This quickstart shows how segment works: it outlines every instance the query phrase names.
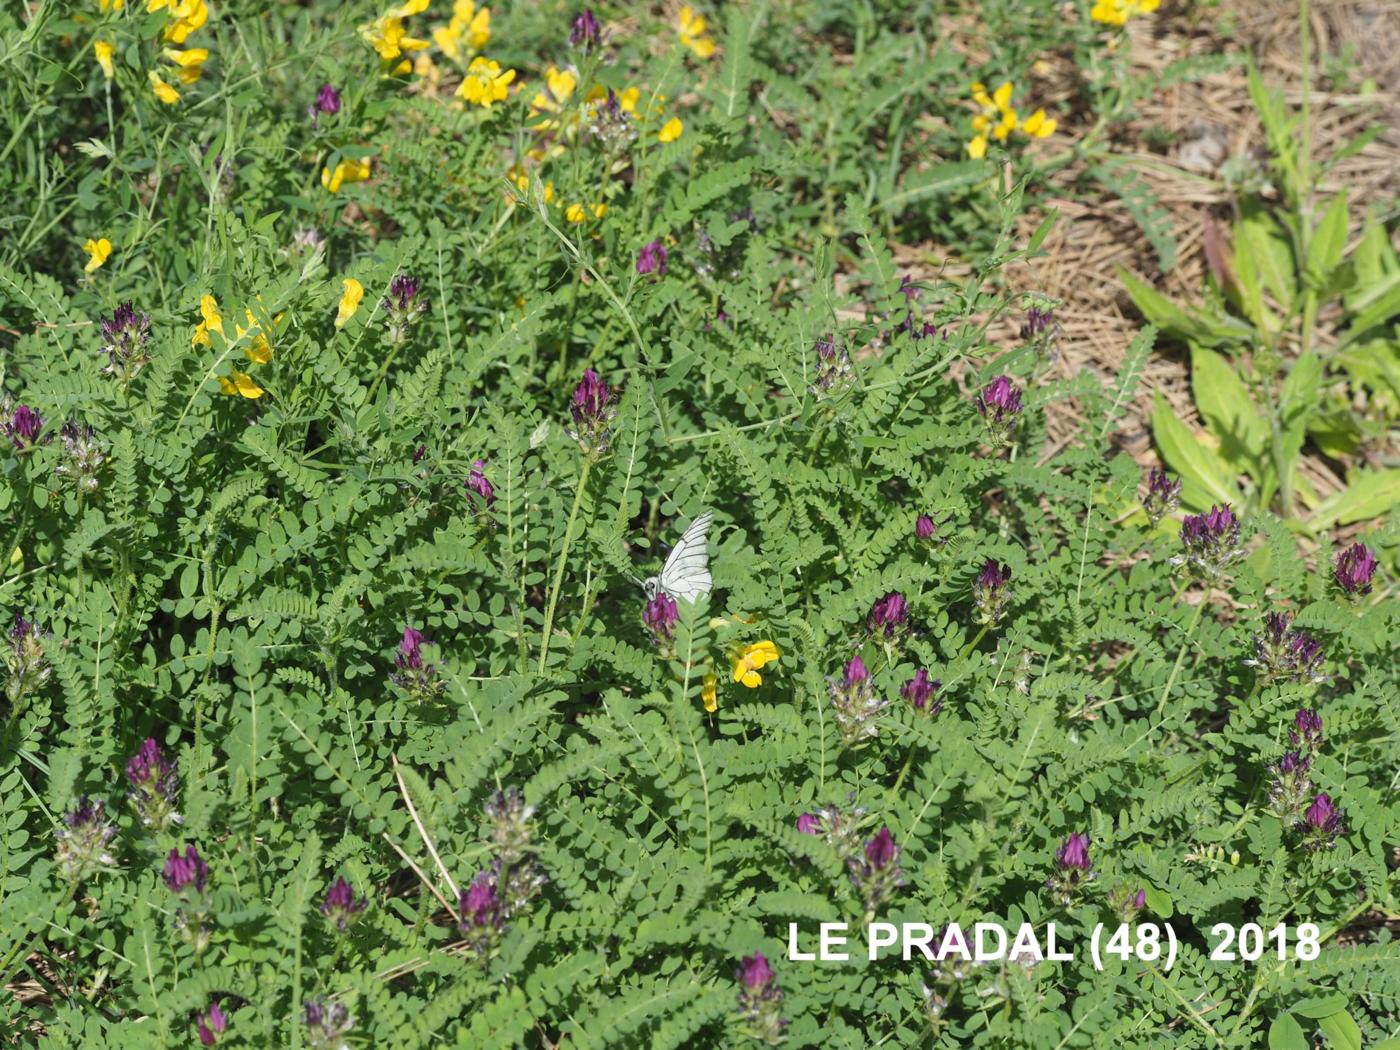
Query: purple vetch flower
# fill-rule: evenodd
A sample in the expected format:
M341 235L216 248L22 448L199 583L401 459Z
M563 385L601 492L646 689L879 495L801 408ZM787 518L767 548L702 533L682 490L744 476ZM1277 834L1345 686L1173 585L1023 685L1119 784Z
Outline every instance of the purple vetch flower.
M830 334L823 336L816 341L814 348L817 357L816 380L811 390L820 398L839 395L854 380L854 370L847 350Z
M635 119L620 105L614 90L609 88L605 99L586 103L584 111L587 131L606 153L620 153L635 140L638 134Z
M915 533L917 538L923 541L928 541L934 539L937 533L937 525L933 518L926 514L922 514L917 517L915 525Z
M863 845L862 855L848 858L848 866L852 883L865 902L867 911L873 914L905 881L904 873L899 863L900 850L887 827L883 827Z
M425 444L419 444L414 451L412 458L412 464L416 466L419 464L426 454L427 450ZM467 487L470 488L470 477L467 483Z
M459 891L458 911L459 915L458 929L464 934L469 945L480 957L486 955L495 947L506 928L504 908L498 895L495 877L489 870L478 873L466 889Z
M194 845L188 845L182 855L178 848L172 848L166 859L163 870L164 881L171 892L182 893L191 888L197 893L203 894L208 873L207 865Z
M421 283L418 279L404 274L396 274L390 281L387 296L381 301L386 314L386 328L390 344L397 345L404 341L414 321L428 309L426 298L420 297Z
M496 496L492 485L485 475L484 471L486 460L479 459L474 461L473 465L465 484L466 490L470 493L474 493L479 499L480 506L489 511L495 502ZM472 509L475 514L478 505L476 501L472 501Z
M17 450L33 447L36 443L43 426L42 415L27 405L21 403L10 412L7 401L0 411L0 422L0 432L7 436Z
M342 876L338 876L328 889L320 908L321 913L334 930L340 933L344 933L361 918L368 906L368 899L356 896L350 883Z
M941 711L942 701L933 699L940 689L942 684L940 680L931 678L925 669L919 668L914 675L901 689L901 697L909 701L915 710L931 717L936 715Z
M584 373L571 398L570 411L574 426L569 432L586 455L597 456L607 451L609 440L609 425L616 415L612 391L593 369L589 368Z
M212 1046L216 1044L227 1026L227 1019L220 1007L218 1000L212 1000L207 1011L196 1013L195 1019L199 1041L204 1046Z
M1349 597L1365 595L1371 591L1373 578L1377 565L1376 554L1363 544L1357 542L1339 554L1333 572L1333 578L1338 587Z
M1140 888L1135 890L1128 884L1119 883L1108 896L1108 903L1111 910L1116 913L1123 922L1132 922L1137 914L1146 906L1146 899L1145 890Z
M344 1004L338 1001L327 1002L323 997L316 997L306 1001L304 1005L303 1022L305 1027L304 1042L312 1050L349 1050L345 1037L355 1026L354 1019Z
M1040 360L1047 367L1055 363L1059 356L1059 343L1062 330L1054 315L1053 309L1030 306L1019 332L1021 340L1032 347Z
M802 834L813 835L823 834L823 823L821 817L814 813L804 813L799 815L796 824L797 831Z
M415 701L424 702L436 699L445 687L445 683L438 675L436 665L426 662L423 652L423 646L431 643L425 634L409 625L405 625L403 635L395 656L396 671L390 674L391 681L402 689Z
M126 765L126 775L130 787L129 796L143 826L159 831L183 821L176 808L178 792L178 777L176 767L165 755L155 738L147 738Z
M573 19L570 30L569 41L570 46L579 49L585 54L597 48L601 41L602 32L601 27L590 8L585 8L580 14Z
M1307 837L1306 846L1311 849L1329 849L1335 847L1336 839L1346 831L1345 812L1340 808L1335 806L1327 793L1319 793L1305 812L1299 828Z
M341 94L332 84L326 83L319 88L315 101L310 108L312 117L319 115L334 116L341 110Z
M740 1018L747 1035L760 1042L775 1045L781 1041L783 1028L789 1023L780 1016L782 995L769 962L761 952L756 952L751 956L744 957L736 971L736 979L739 983L738 1008Z
M1090 839L1086 834L1073 832L1063 840L1055 855L1056 872L1046 881L1046 885L1061 904L1067 906L1072 903L1081 887L1095 878L1089 854Z
M523 794L518 788L511 787L495 791L487 800L484 810L491 827L490 838L496 856L509 865L515 865L533 853L533 818L537 807L526 803Z
M116 376L124 387L129 385L150 360L147 350L151 340L151 319L148 314L136 309L132 302L119 304L110 317L99 318L98 329L103 342L101 350L107 357L107 362L100 373Z
M1183 521L1181 532L1183 553L1171 560L1174 565L1185 564L1198 573L1207 576L1219 576L1226 566L1243 555L1240 543L1240 523L1227 504L1221 504L1202 514L1187 516Z
M75 884L93 873L115 865L115 860L109 851L109 844L117 833L116 827L107 819L104 801L90 799L85 795L79 798L74 808L63 815L62 826L56 831L57 847L56 863L65 881Z
M1314 750L1321 742L1323 734L1323 724L1321 716L1311 709L1303 708L1296 711L1294 728L1289 731L1290 742L1295 748L1300 746L1307 750Z
M638 255L635 267L637 273L644 275L655 273L659 278L667 273L669 253L667 249L659 238L644 245Z
M1147 479L1147 491L1142 500L1142 505L1154 526L1164 517L1179 508L1182 480L1173 478L1160 468L1153 468L1149 473Z
M298 256L315 252L322 247L322 238L318 230L314 228L304 228L294 231L290 247L282 253L289 256Z
M922 289L911 280L911 275L907 273L902 277L898 292L904 296L907 302L911 304L919 299L922 293Z
M1258 668L1262 679L1269 683L1285 681L1297 683L1305 682L1314 683L1326 680L1326 676L1320 670L1325 654L1320 644L1309 633L1291 628L1292 614L1285 612L1274 612L1265 617L1263 633L1255 635L1253 642L1254 656L1244 661L1247 666Z
M52 675L52 668L45 654L43 640L49 633L17 612L14 623L8 634L9 645L6 651L6 664L10 676L6 685L5 695L10 705L12 714L19 706L25 696L47 683Z
M867 616L866 626L871 635L889 640L895 638L904 631L908 624L908 606L903 596L897 592L889 592L875 602Z
M979 622L988 625L996 622L1003 614L1011 596L1010 582L1012 577L1012 572L1010 566L989 558L982 567L974 583L974 599Z
M931 322L925 321L918 317L913 309L910 309L903 320L884 336L886 342L893 341L898 334L902 332L908 335L911 340L916 342L924 339L938 338L940 334L939 328Z
M654 643L663 647L672 640L678 616L678 607L675 601L663 591L659 592L645 604L642 617L645 625L652 636Z
M863 849L864 839L862 828L865 822L866 810L861 807L852 807L848 813L835 806L825 806L813 812L799 815L797 828L800 833L821 836L843 860L860 855Z
M62 453L61 458L54 468L54 474L63 482L71 485L81 495L89 495L95 492L99 486L99 474L105 461L103 446L95 439L92 427L69 420L60 430Z
M1297 751L1291 751L1284 754L1281 759L1270 767L1273 777L1270 785L1269 802L1271 810L1284 821L1296 821L1312 797L1313 786L1309 776L1311 756Z
M853 746L865 740L877 737L879 732L878 717L889 706L889 702L875 696L869 673L861 657L857 654L846 666L843 675L829 678L828 683L836 724L844 746Z
M983 417L988 429L989 438L993 444L1002 445L1009 443L1023 409L1021 392L1006 375L1000 375L987 384L977 396L975 404L978 411Z

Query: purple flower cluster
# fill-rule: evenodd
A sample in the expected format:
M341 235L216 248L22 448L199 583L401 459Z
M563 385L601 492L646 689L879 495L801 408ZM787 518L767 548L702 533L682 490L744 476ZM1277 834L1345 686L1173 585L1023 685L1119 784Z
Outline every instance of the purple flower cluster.
M391 681L406 693L414 701L424 703L436 700L444 690L445 683L438 674L436 665L426 662L422 648L431 642L424 634L410 625L406 625L395 658L395 671L390 674Z
M116 862L109 850L109 844L117 833L116 827L107 819L104 801L81 796L73 809L63 814L62 825L56 833L57 845L56 863L65 881L74 884L103 869L112 867Z
M976 398L976 409L982 416L987 427L989 442L998 446L1009 444L1023 412L1022 394L1007 375L1002 375L995 378L983 388Z
M1327 793L1319 793L1305 812L1299 828L1304 834L1307 848L1315 850L1334 848L1337 838L1346 833L1345 811L1334 804Z
M218 1000L213 1000L206 1011L196 1013L195 1020L197 1035L202 1046L215 1046L227 1026L227 1019L219 1004Z
M1142 505L1154 526L1165 516L1174 512L1179 506L1183 481L1175 479L1159 468L1153 468L1149 473L1147 479L1147 491L1142 500Z
M150 360L147 350L151 339L151 317L138 309L130 301L119 304L110 317L99 318L98 327L103 343L101 350L107 357L107 363L100 371L117 377L124 387L128 386Z
M1346 828L1344 812L1334 804L1327 793L1315 793L1310 774L1313 761L1324 740L1322 717L1315 711L1303 707L1296 712L1288 737L1292 749L1270 767L1273 776L1269 796L1271 809L1284 821L1291 821L1308 849L1330 849Z
M916 518L915 529L915 534L918 539L926 542L935 539L937 534L937 525L934 519L926 514L921 514Z
M43 418L37 411L22 403L12 410L7 401L0 405L0 433L10 440L15 449L22 450L33 447L36 443L43 426Z
M426 298L420 297L421 283L418 279L404 274L396 274L390 281L387 296L381 301L386 313L386 331L391 345L397 345L405 341L414 321L428 309Z
M879 736L878 718L890 703L875 695L869 673L861 657L857 655L845 666L844 675L829 677L828 685L836 723L843 746L849 747Z
M848 814L833 806L827 806L813 812L802 813L797 819L796 826L799 833L822 837L842 859L849 858L861 852L863 841L861 827L867 812L861 807L854 807Z
M319 89L315 100L308 109L310 115L315 119L322 115L333 116L339 113L342 102L340 92L331 84L325 83Z
M1320 669L1325 655L1321 645L1309 633L1290 628L1292 616L1284 611L1267 614L1264 623L1264 631L1253 638L1254 656L1244 661L1246 665L1259 669L1262 680L1266 682L1318 683L1327 679Z
M873 915L884 902L892 897L896 889L904 885L905 877L899 862L901 851L887 827L883 827L864 845L861 856L848 858L848 867L852 884L865 903L867 912Z
M464 484L466 491L477 498L473 499L469 495L469 501L474 515L480 509L490 512L496 499L496 495L493 486L484 473L486 461L482 459L476 459L473 463L470 473Z
M42 628L17 613L14 624L8 634L9 645L6 654L7 667L10 676L6 686L6 697L13 711L18 708L24 697L34 690L42 687L51 678L52 670L44 651L43 639L48 635Z
M1009 566L994 559L987 559L974 582L974 597L978 621L986 625L992 624L1001 618L1011 597L1010 582L1013 574Z
M126 774L129 786L129 797L143 826L159 831L181 822L181 817L175 808L178 798L178 777L175 765L167 758L155 738L147 738L126 765Z
M814 348L817 357L816 380L812 388L813 393L819 398L838 396L854 380L854 370L847 350L830 334L823 336L816 341Z
M1145 890L1141 888L1133 889L1129 884L1121 883L1107 896L1110 909L1116 913L1123 922L1132 923L1137 915L1146 905L1146 897Z
M1073 903L1082 887L1095 878L1089 854L1090 839L1085 833L1073 832L1063 840L1055 855L1056 872L1047 879L1046 885L1061 904L1067 906Z
M571 438L577 442L585 455L596 457L606 452L610 438L610 424L618 412L613 404L613 392L594 370L589 367L584 373L571 398L570 411L574 427L569 431Z
M940 680L931 678L925 669L919 668L915 674L901 689L901 697L909 701L914 710L930 717L938 715L941 711L942 701L935 698L942 685Z
M644 624L651 635L654 643L663 650L667 648L674 636L675 626L678 619L678 607L675 601L663 591L659 591L644 606L642 617Z
M1032 347L1042 364L1047 367L1053 365L1059 358L1059 346L1062 328L1055 318L1053 309L1030 306L1018 333L1022 341Z
M1333 572L1333 579L1339 589L1349 597L1357 597L1370 593L1372 586L1372 582L1377 566L1376 554L1363 544L1355 543L1338 556Z
M875 601L866 618L866 628L873 638L893 641L903 634L908 626L909 612L907 602L899 592L890 592Z
M637 273L641 275L655 274L659 278L667 273L669 254L667 248L659 238L644 245L638 255L635 267Z
M569 45L580 50L582 54L587 54L598 47L601 42L602 34L601 26L590 8L585 8L571 23L569 38Z
M368 907L369 902L367 898L357 897L350 883L342 876L338 876L328 889L319 910L327 922L337 933L344 934L361 918Z
M338 1001L327 1002L323 997L314 997L305 1002L303 1012L304 1044L312 1050L347 1050L348 1046L345 1038L354 1028L355 1022L347 1007Z
M506 911L497 892L496 878L491 871L480 871L466 889L459 891L458 911L459 915L458 928L465 936L469 946L480 956L485 956L497 945L506 928Z
M92 428L70 420L60 429L62 456L54 468L54 474L64 483L72 486L75 491L84 496L94 493L99 485L99 474L105 461L105 456L102 445L95 439Z
M1227 504L1221 504L1202 514L1187 516L1183 521L1181 532L1183 553L1172 560L1172 564L1186 565L1202 576L1218 577L1229 564L1243 555L1240 543L1240 523Z
M587 119L586 129L591 137L604 152L609 154L621 152L635 140L638 134L635 120L621 105L613 89L609 88L603 102L591 102L584 108Z
M527 804L518 788L495 791L484 806L489 826L493 860L488 868L479 872L465 890L459 891L458 912L460 929L474 953L483 960L496 948L511 918L525 910L547 882L547 877L535 859L533 819L535 807Z
M194 845L188 845L182 855L178 848L172 848L166 859L163 869L164 882L172 893L183 894L192 889L197 894L203 894L208 873L207 865Z
M738 1000L738 1012L747 1035L756 1040L773 1046L781 1041L783 1029L788 1023L780 1014L783 996L769 962L761 952L743 958L736 972L736 979L739 983Z

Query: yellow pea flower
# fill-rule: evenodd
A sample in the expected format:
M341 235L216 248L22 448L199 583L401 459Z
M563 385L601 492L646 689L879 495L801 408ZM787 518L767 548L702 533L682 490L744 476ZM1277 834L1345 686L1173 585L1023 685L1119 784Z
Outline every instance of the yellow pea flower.
M332 193L337 193L343 183L353 183L367 180L370 176L370 160L368 158L358 161L354 161L346 159L339 162L333 172L329 168L323 167L321 178L322 185Z
M163 80L157 71L152 70L147 74L153 90L160 103L171 105L178 103L180 96L179 92Z
M208 332L215 331L223 335L222 321L217 302L212 295L204 295L200 301L200 308L202 319L201 323L197 325L191 338L191 346L213 346Z
M678 34L682 43L701 59L708 59L715 53L716 47L714 40L707 35L707 23L705 18L687 5L682 7L678 15Z
M767 664L778 660L780 656L779 650L771 640L763 640L748 646L732 659L733 680L741 683L748 688L757 688L762 682L762 678L757 671Z
M1122 27L1132 16L1155 12L1160 5L1160 0L1097 0L1090 13L1092 21Z
M177 73L181 82L187 85L192 84L200 79L202 72L202 64L209 58L209 50L202 48L196 48L181 50L167 48L162 51L165 58L175 64L178 68Z
M457 95L488 110L494 102L506 100L508 94L508 88L517 75L513 68L502 71L498 62L477 55L470 64L467 73L457 91Z
M463 57L464 49L473 53L481 51L490 42L490 9L484 7L477 11L473 0L455 0L452 16L449 23L434 30L433 35L435 41L446 56L457 62Z
M101 13L107 13L110 11L121 11L124 6L124 0L99 0L99 5Z
M241 396L248 399L256 399L262 396L265 392L250 376L240 371L235 370L232 374L232 378L219 377L220 388L225 394Z
M353 316L358 309L364 295L363 285L358 280L351 278L343 279L343 292L339 302L337 315L334 324L337 329L341 329Z
M1047 117L1043 108L1035 111L1023 124L1023 130L1029 135L1035 138L1042 138L1049 137L1055 130L1058 122Z
M171 19L164 30L164 39L169 43L183 44L190 34L204 25L208 17L208 9L205 0L168 0ZM167 6L164 1L157 6ZM152 9L148 3L148 11Z
M388 69L407 52L421 51L429 47L429 41L409 36L403 22L403 18L423 10L406 3L402 8L395 9L371 23L359 27L360 36L379 54L383 68ZM395 74L412 66L406 59L392 69Z
M717 710L717 676L711 672L704 676L701 693L702 701L706 711L712 713Z
M664 124L658 133L658 138L661 143L669 143L678 139L681 135L683 131L683 123L677 118L673 118Z
M261 327L251 309L245 308L245 312L249 327L236 326L236 339L240 339L245 335L252 335L248 345L244 347L244 353L253 362L259 364L267 364L272 358L272 349L266 335L261 331Z
M111 80L114 75L114 66L113 62L114 46L110 41L94 40L93 45L94 55L106 79Z
M982 159L986 154L988 143L987 138L983 135L977 135L967 143L967 151L970 157L974 159Z
M568 206L565 213L566 220L571 223L583 223L585 216L583 204L575 203Z
M89 260L85 266L85 273L92 273L103 265L110 255L113 249L111 242L105 236L95 240L91 238L85 242L82 247L90 256Z

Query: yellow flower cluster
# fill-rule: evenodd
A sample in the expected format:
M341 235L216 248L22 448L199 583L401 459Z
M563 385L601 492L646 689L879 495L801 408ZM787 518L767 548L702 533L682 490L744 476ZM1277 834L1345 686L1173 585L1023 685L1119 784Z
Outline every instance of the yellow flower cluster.
M1139 14L1147 14L1156 11L1160 5L1160 0L1097 0L1089 13L1092 21L1115 26L1123 26L1132 17Z
M92 273L103 265L114 249L111 243L105 236L100 238L87 240L82 247L91 256L84 268L86 273Z
M477 9L473 0L455 0L452 17L447 24L439 26L433 30L433 39L443 54L454 61L461 61L468 55L473 55L483 50L491 40L490 9L485 7Z
M1022 122L1011 104L1013 85L1007 80L989 95L985 85L979 82L972 85L971 98L982 110L971 119L975 135L967 144L967 153L976 160L985 156L990 138L1004 142L1013 131L1019 130L1033 138L1046 138L1054 132L1058 122L1047 117L1044 109L1038 109Z
M255 364L266 364L272 359L272 347L258 320L250 309L245 309L247 327L235 325L235 335L230 345L236 345L247 338L243 351L246 357ZM191 346L213 347L211 333L218 333L222 339L227 339L217 301L214 296L206 294L200 300L201 321L191 335ZM219 376L220 389L226 394L252 399L260 398L266 392L247 374L235 368L229 377ZM273 323L281 320L278 316Z
M768 663L777 661L781 655L772 640L763 640L745 647L731 657L733 680L742 684L748 688L757 688L762 682L762 678L758 671Z
M164 32L164 38L167 43L183 45L191 33L204 25L208 17L208 7L204 0L148 0L147 9L149 14L166 8L168 19ZM166 47L162 53L164 58L172 64L175 78L182 84L187 86L196 83L202 75L202 67L209 57L208 49L201 48L183 48ZM162 104L171 105L178 103L181 97L180 92L163 78L160 71L153 69L147 73L154 95ZM93 44L97 59L107 77L111 79L111 44L106 45L106 59L99 47L100 41Z
M681 43L701 59L708 59L715 53L716 45L713 39L708 34L707 20L687 5L682 7L678 15L677 30Z
M333 170L327 167L323 167L321 175L322 186L332 193L337 193L343 183L353 183L365 181L370 177L371 163L369 157L359 160L341 159Z
M373 22L359 27L360 35L380 56L382 70L391 75L401 75L412 71L413 63L407 54L429 48L429 41L409 36L403 21L427 9L430 0L407 0L403 4L392 8Z
M468 102L488 109L496 102L506 100L509 87L517 75L514 69L502 70L498 62L479 55L472 59L465 76L456 94Z

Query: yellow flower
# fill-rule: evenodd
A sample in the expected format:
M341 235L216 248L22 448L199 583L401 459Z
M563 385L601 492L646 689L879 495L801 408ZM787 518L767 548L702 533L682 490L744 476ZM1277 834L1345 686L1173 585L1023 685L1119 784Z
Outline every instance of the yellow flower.
M342 328L353 316L358 309L364 295L364 288L360 282L352 278L343 279L343 292L339 302L337 315L334 324L337 329Z
M779 650L771 640L763 640L745 647L737 656L732 658L733 670L733 680L749 688L757 688L762 682L762 677L757 673L765 664L778 660L780 655Z
M704 676L701 693L702 700L705 710L712 713L717 710L717 676L711 672Z
M1047 118L1043 108L1035 111L1022 125L1024 131L1029 135L1035 138L1045 138L1054 133L1058 123L1053 119Z
M245 355L253 362L259 364L267 364L272 358L272 349L266 335L262 333L260 325L252 311L245 308L245 312L249 327L236 326L236 340L246 335L252 336L249 343L244 349Z
M110 11L119 11L123 9L124 5L124 0L99 0L99 5L101 13L106 13Z
M408 36L403 23L404 13L411 6L406 4L401 8L395 9L371 23L358 28L361 36L380 56L383 67L387 69L394 65L394 61L408 52L424 50L430 45L428 41ZM412 66L406 60L392 69L395 74Z
M219 377L220 388L225 394L241 396L248 399L256 399L262 396L265 392L250 376L235 369L231 378Z
M672 118L664 124L658 133L658 138L661 143L669 143L678 139L681 135L683 131L683 123L677 118Z
M967 143L967 150L970 157L974 159L980 159L984 157L986 153L988 142L984 135L977 135Z
M344 159L339 162L333 172L328 167L323 167L321 178L322 185L332 193L337 193L343 183L353 183L367 180L370 176L370 160L367 158L359 161Z
M154 92L159 101L167 105L172 105L178 103L180 96L179 92L163 80L157 71L150 70L148 76Z
M113 249L111 242L105 236L95 240L89 239L83 245L83 250L89 253L90 258L85 267L85 273L92 273L103 265L110 255Z
M1139 14L1153 13L1160 5L1160 0L1097 0L1090 12L1093 21L1116 26L1124 26L1129 18Z
M979 82L972 84L970 95L981 111L970 119L975 136L967 143L968 154L975 159L985 156L990 138L1004 143L1018 127L1031 137L1042 138L1049 136L1055 130L1056 122L1047 117L1043 109L1039 109L1023 123L1011 103L1014 89L1011 81L1005 81L989 94L985 85Z
M585 212L582 204L575 203L568 206L565 213L566 220L571 223L583 223L585 216Z
M473 59L456 94L470 102L489 109L494 102L505 100L508 95L508 88L517 75L514 69L502 71L498 62L478 56Z
M203 26L208 19L208 8L204 0L152 0L152 4L148 4L148 12L168 5L171 17L164 31L164 38L168 43L183 44L191 32Z
M433 37L444 54L455 61L462 59L464 50L474 53L481 51L490 42L490 9L484 7L477 11L473 0L455 0L452 18L449 23L434 30Z
M531 101L531 117L547 113L557 113L561 111L563 103L573 94L577 87L577 77L572 71L559 69L551 64L545 72L545 90L537 93ZM544 122L536 127L551 127L551 122Z
M515 166L507 171L507 176L522 193L528 196L530 178L523 168ZM554 188L551 181L545 181L543 189L543 198L545 203L552 203L554 199ZM515 198L507 194L509 204L515 203Z
M568 222L576 224L583 223L590 214L595 219L601 219L608 213L608 205L604 203L596 203L586 206L580 202L568 206L565 212L565 217Z
M102 40L94 40L93 45L94 55L106 79L111 80L114 75L113 57L114 53L114 46L111 42Z
M202 72L202 65L209 57L208 49L200 48L187 49L183 51L167 48L163 52L164 57L178 67L178 76L181 82L187 85L192 84L199 80Z
M715 53L716 47L715 42L707 34L707 20L687 5L682 7L678 16L678 33L682 43L701 59L708 59Z
M200 324L196 326L191 338L191 346L213 346L208 333L213 330L223 335L222 321L217 302L213 296L205 294L201 299L200 306L202 320Z

